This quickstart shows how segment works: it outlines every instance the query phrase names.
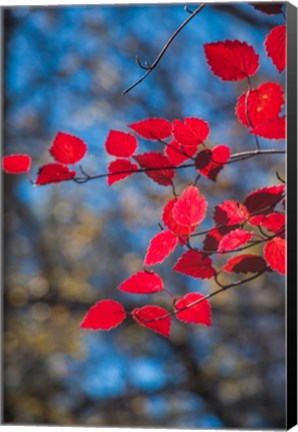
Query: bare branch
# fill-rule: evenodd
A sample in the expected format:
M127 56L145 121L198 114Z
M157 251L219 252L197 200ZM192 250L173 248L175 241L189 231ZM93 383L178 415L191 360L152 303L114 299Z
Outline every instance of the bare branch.
M145 67L141 62L138 56L136 56L136 61L140 68L146 70L145 74L138 80L130 86L123 91L122 94L125 95L144 80L156 67L171 44L176 37L185 26L204 8L206 4L202 4L197 8L196 8L186 20L179 26L166 43L154 61L151 65L147 62L145 62Z

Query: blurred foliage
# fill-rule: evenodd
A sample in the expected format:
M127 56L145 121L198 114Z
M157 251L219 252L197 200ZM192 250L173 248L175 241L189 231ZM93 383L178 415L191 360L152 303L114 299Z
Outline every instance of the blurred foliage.
M210 328L174 323L171 340L166 340L128 320L119 328L108 333L86 332L79 329L79 323L91 305L102 298L118 298L130 308L152 301L150 297L127 296L114 290L130 273L140 270L150 238L157 232L162 206L171 196L171 192L155 184L144 175L109 188L100 179L81 186L72 183L33 188L26 179L4 176L4 423L27 424L200 428L283 428L285 424L285 373L284 280L274 273L212 299L214 325ZM262 43L270 28L280 23L280 16L269 17L253 9L249 4L209 5L177 38L156 70L140 86L124 97L120 92L142 74L133 60L136 53L144 60L152 61L169 36L187 16L181 5L127 6L17 7L4 10L5 62L4 108L5 112L4 153L29 152L34 158L33 172L50 160L47 150L59 129L77 135L88 143L89 154L83 164L89 172L106 172L108 159L102 148L109 129L126 129L126 124L151 116L173 119L194 116L206 118L212 129L210 144L226 143L234 152L253 148L253 140L235 119L234 110L237 95L245 90L245 83L223 83L210 73L203 57L202 43L225 39L240 39L254 45L262 56L261 69L254 81L255 86L264 81L277 80L275 71L265 54ZM227 198L241 199L254 188L276 183L275 170L284 175L284 161L278 155L232 164L220 175L217 184L203 180L199 187L208 198L209 204L205 228L210 227L213 206ZM212 283L192 280L169 270L181 249L159 270L167 286L178 296L195 289L206 293L215 288ZM179 192L190 180L190 173L179 171ZM157 293L152 300L162 306L164 299Z

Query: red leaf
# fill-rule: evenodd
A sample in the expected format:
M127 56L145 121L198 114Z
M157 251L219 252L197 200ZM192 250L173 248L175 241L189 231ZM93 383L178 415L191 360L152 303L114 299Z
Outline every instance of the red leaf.
M176 222L180 225L186 226L188 227L197 226L205 217L207 206L207 202L205 198L200 193L197 187L190 185L184 190L182 194L177 200L174 206L173 211L173 216Z
M255 52L253 47L244 42L237 40L232 41L227 40L226 41L206 44L204 45L205 55L208 63L213 73L218 76L223 80L228 81L236 81L244 79L255 74L259 66L259 57Z
M144 266L148 266L157 264L163 262L165 258L166 258L173 252L177 245L178 239L176 235L172 231L166 230L159 233L151 240L144 262Z
M158 292L164 290L164 285L162 280L159 275L153 272L143 271L144 272L139 272L129 278L122 283L118 288L121 291L134 294L150 294Z
M101 300L91 307L80 326L82 328L97 330L109 330L113 328L118 326L126 317L126 312L121 304L113 300Z
M171 163L167 157L159 152L149 152L139 155L135 155L134 158L139 164L142 168L149 169L148 171L145 171L146 175L159 184L164 186L168 186L172 184L172 180L175 174L174 170L166 167L171 167ZM158 170L158 168L167 168L167 169Z
M135 136L129 133L125 133L121 131L111 130L109 133L105 143L105 147L108 154L119 157L129 157L133 155L137 149L138 145L137 138L136 140Z
M176 317L180 320L185 322L199 324L203 324L209 326L212 324L211 319L211 308L210 303L206 300L199 300L204 298L203 294L197 293L189 293L175 303L175 309L181 312L176 313ZM190 305L195 302L199 302L191 306Z
M251 4L254 8L268 15L273 15L280 14L282 11L282 3L274 3L268 2L263 4L253 3Z
M242 204L232 200L227 200L220 204L216 206L213 218L216 224L222 226L220 225L225 225L230 226L244 223L249 217L249 213L246 207Z
M29 171L31 167L31 158L29 155L25 154L14 154L12 155L4 156L2 160L2 167L5 172L11 174L21 174L29 172Z
M265 42L265 46L267 53L268 57L272 59L273 64L276 66L277 70L281 73L285 69L286 65L286 28L284 25L273 28L267 36Z
M237 229L233 231L232 231L223 237L219 244L218 251L219 252L232 251L245 244L252 238L254 234L245 230L241 229Z
M271 213L276 204L279 202L283 195L284 191L284 185L280 185L276 186L267 187L263 188L250 193L245 199L244 204L252 215L261 214L266 214Z
M264 250L264 257L267 263L268 263L272 270L275 270L284 275L286 274L286 260L285 256L286 252L286 240L280 237L277 237L266 243Z
M172 231L179 236L189 236L189 234L195 230L196 226L186 226L178 224L175 220L173 216L173 210L175 205L177 201L174 197L166 204L163 210L162 219L164 224Z
M130 124L129 128L133 130L142 137L146 139L154 141L157 140L161 140L170 137L172 134L172 127L169 121L162 118L153 118L149 119L146 119L136 123Z
M204 240L204 244L203 251L206 253L213 253L218 251L218 247L221 240L225 235L239 227L239 225L234 225L232 226L223 226L218 228L214 227L215 228L210 229Z
M271 139L285 139L286 137L286 117L284 116L282 117L278 117L274 119L268 121L264 123L258 125L251 130L250 133L264 138Z
M208 123L201 119L197 118L185 118L184 123L180 120L173 120L173 131L175 139L180 143L184 152L191 157L195 154L197 150L199 145L203 143L208 137L210 131Z
M184 119L184 123L195 136L198 143L203 143L208 138L210 131L210 130L209 126L207 122L199 118L190 117Z
M207 149L202 151L197 155L196 160L196 167L200 172L204 176L214 181L216 181L217 176L229 159L231 153L229 148L225 145L221 145L211 149L213 150Z
M133 164L127 159L115 159L117 160L111 162L108 167L108 171L111 175L107 176L107 181L108 185L111 185L128 177L132 175L138 168L137 164Z
M165 149L165 153L168 158L173 166L175 166L179 165L189 158L189 156L184 154L185 153L182 147L178 141L177 140L173 140L172 142L167 145Z
M215 270L212 266L212 260L205 254L201 252L194 250L187 250L177 262L172 270L191 276L195 278L208 279L212 278L216 274Z
M260 256L253 254L243 254L232 258L223 266L222 270L227 272L244 273L258 273L263 271L266 267L266 263L264 259Z
M57 163L48 164L43 166L39 169L36 181L36 185L43 185L51 183L56 183L64 181L73 179L76 175L75 171L70 170L67 166Z
M272 232L277 233L284 229L285 225L285 214L283 213L273 213L268 215L264 215L254 216L250 218L249 223L250 225L255 226L261 225L263 227Z
M67 133L59 132L56 136L52 145L49 151L53 158L58 162L66 164L74 164L81 160L85 155L87 151L87 146L84 141L77 137Z
M276 118L280 112L284 103L283 90L279 84L272 82L261 84L256 90L248 91L240 96L237 102L236 109L236 114L240 122L247 127L254 127L268 121Z
M144 326L166 337L169 337L170 333L171 319L167 311L161 307L151 305L147 305L141 308L135 308L132 312L132 316L135 320L135 321Z

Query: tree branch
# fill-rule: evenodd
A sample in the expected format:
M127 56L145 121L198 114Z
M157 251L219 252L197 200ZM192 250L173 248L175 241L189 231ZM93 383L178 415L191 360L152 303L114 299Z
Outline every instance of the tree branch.
M80 165L80 171L83 175L83 177L77 177L68 180L74 181L79 184L88 182L88 181L122 174L133 173L141 173L149 171L159 171L169 169L177 170L191 167L195 167L195 163L190 163L186 164L177 166L171 165L167 167L140 168L135 170L126 170L109 173L98 174L94 175L90 175L85 172ZM255 150L244 152L236 153L230 157L230 161L227 162L228 164L248 159L257 156L261 155L278 154L285 154L286 152L285 150L271 149L266 149L262 150Z
M220 293L231 288L242 285L247 282L249 282L259 277L266 272L270 268L267 266L263 270L250 277L236 281L227 285L223 285L219 280L218 282L218 276L215 276L214 279L216 283L220 288L217 290L200 298L200 299L196 300L182 308L178 310L174 310L162 316L150 319L142 319L142 321L147 322L156 322L177 314L178 313L191 308L191 307L195 306L200 303L211 298ZM129 312L126 313L130 314Z

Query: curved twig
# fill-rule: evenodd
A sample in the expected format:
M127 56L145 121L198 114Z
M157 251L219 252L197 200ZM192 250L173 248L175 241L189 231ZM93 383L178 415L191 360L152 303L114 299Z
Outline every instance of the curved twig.
M281 183L285 184L285 180L281 177L278 171L276 171L276 175L279 181L281 181Z
M191 14L176 30L168 40L154 61L151 65L147 62L145 62L145 67L141 62L138 56L136 56L136 61L140 68L146 71L144 75L134 83L123 91L122 94L125 95L144 80L156 67L171 44L175 38L186 25L205 7L205 4L201 4L199 7L194 10Z
M186 6L184 6L184 10L190 14L191 14L194 12L190 9L189 8L186 4Z
M142 64L138 55L137 54L135 59L137 64L141 69L146 70L150 70L152 68L150 64L147 62L145 62L145 65Z

